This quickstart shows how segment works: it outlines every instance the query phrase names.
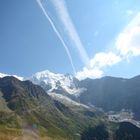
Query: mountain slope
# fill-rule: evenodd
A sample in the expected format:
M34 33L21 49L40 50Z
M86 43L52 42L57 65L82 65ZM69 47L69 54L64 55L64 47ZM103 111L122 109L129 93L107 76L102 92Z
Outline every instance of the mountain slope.
M89 106L90 105L103 108L106 111L111 111L109 110L115 111L119 111L123 109L132 110L135 114L135 118L140 119L140 114L139 107L138 103L140 102L140 76L137 76L131 79L118 78L112 77L104 77L100 79L87 79L80 81L72 76L67 74L66 75L60 74L55 74L49 71L45 71L34 74L31 78L29 78L33 83L38 84L47 92L48 92L51 97L63 103L68 106L72 103L76 102L80 102L82 105L84 104Z
M140 128L139 128L132 124L128 122L120 122L122 123L114 124L100 124L94 127L89 127L84 131L83 132L81 135L81 140L139 140L140 138Z
M140 128L138 128L132 124L127 122L122 122L124 123L120 123L118 129L116 130L114 140L139 140L140 138Z
M95 115L91 117L84 114L84 111L79 113L80 112L73 111L60 102L52 100L52 99L40 86L32 84L32 82L28 81L21 81L13 77L3 77L5 78L0 78L0 91L1 95L0 97L0 101L4 102L3 105L6 109L1 110L0 115L0 119L1 121L0 126L3 127L7 126L8 127L20 129L29 128L33 129L35 127L37 132L41 135L47 135L50 137L54 137L60 139L69 137L68 138L72 139L74 138L76 133L80 133L83 129L89 125L93 124L93 119L97 119Z
M110 110L114 111L118 111L123 109L127 109L131 110L135 113L135 117L139 118L140 120L139 101L140 103L140 76L135 77L130 79L117 78L111 77L104 77L100 79L87 79L80 82L80 86L83 87L85 87L87 89L84 93L83 92L79 98L82 103L87 104L91 104L102 108L107 111L111 111Z
M83 105L78 103L77 97L86 89L82 88L79 88L79 80L72 76L73 75L65 74L56 74L51 72L47 70L45 71L39 72L33 75L32 77L28 78L27 79L31 81L35 84L40 85L53 99L57 100L65 105L71 107L69 106L77 107L77 105L80 106L78 105L85 106Z
M25 136L30 138L31 136L37 139L41 136L47 136L47 139L63 140L86 140L92 140L93 138L98 139L117 140L121 140L129 138L131 140L139 140L139 128L127 122L118 124L118 123L109 122L106 115L101 112L92 109L86 106L83 106L72 100L70 100L70 96L68 97L61 97L65 95L65 93L61 93L61 87L59 90L54 88L48 95L39 85L35 85L30 81L21 81L13 77L9 77L0 78L0 140L2 135L7 136L12 136L12 140L15 136L21 139ZM77 85L79 89L83 88L86 89L80 95L75 98L79 99L83 103L89 105L95 105L102 108L107 111L112 110L131 109L135 112L138 119L139 115L139 108L140 80L140 75L131 79L116 78L110 77L106 77L99 79L88 79L81 81L79 81ZM57 96L55 101L49 95L52 93L58 96L64 100L61 104L59 101ZM72 102L72 108L70 104L64 102ZM54 89L56 90L56 93L53 93ZM138 132L137 134L134 132Z

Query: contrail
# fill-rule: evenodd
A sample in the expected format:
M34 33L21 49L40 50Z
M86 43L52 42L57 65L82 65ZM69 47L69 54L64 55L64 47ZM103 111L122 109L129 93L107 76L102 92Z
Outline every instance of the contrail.
M57 14L60 20L64 27L66 32L69 37L69 38L74 45L73 45L76 49L78 52L81 59L85 66L89 66L89 57L81 41L79 36L73 23L68 11L67 6L64 0L51 0L51 1L55 8Z
M39 6L43 12L45 16L51 25L54 31L58 37L64 47L65 50L67 54L71 64L74 74L76 74L76 70L73 63L71 55L67 46L60 34L57 29L51 18L50 18L45 9L43 6L43 3L42 5L41 0L36 0Z

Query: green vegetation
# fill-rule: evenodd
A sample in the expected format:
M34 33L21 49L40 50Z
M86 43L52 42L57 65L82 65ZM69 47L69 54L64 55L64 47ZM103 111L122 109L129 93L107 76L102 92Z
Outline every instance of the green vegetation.
M30 140L79 140L131 140L140 140L140 129L132 125L125 123L117 124L108 122L105 115L103 113L96 110L81 108L74 110L57 101L52 100L47 94L40 86L34 85L29 81L22 82L13 77L7 77L0 79L0 106L1 104L0 113L0 140L12 140L14 139L19 140L23 139Z
M82 131L90 125L94 125L97 119L96 113L92 111L87 109L79 110L80 111L72 110L61 103L57 101L52 100L40 86L34 85L29 81L22 82L13 77L7 77L0 79L0 90L1 94L0 99L3 100L4 104L5 105L7 109L1 110L0 113L0 124L1 128L5 128L1 133L7 135L7 133L12 136L12 132L14 136L15 135L23 135L20 132L29 130L33 132L37 133L37 135L44 137L49 137L55 139L55 138L60 139L68 139L72 140L75 139L79 139L79 135L80 135ZM8 129L11 128L11 134L10 133L10 132L6 130Z

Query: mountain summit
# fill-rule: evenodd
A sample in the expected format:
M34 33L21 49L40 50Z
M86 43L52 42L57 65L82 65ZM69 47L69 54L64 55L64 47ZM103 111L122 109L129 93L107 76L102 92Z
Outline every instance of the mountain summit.
M38 72L30 77L30 78L27 79L30 80L35 84L39 84L40 85L49 92L52 92L58 90L56 91L60 90L68 94L73 95L77 95L79 94L81 90L78 88L78 84L79 80L74 77L73 76L69 74L65 74L53 73L47 70L40 72Z

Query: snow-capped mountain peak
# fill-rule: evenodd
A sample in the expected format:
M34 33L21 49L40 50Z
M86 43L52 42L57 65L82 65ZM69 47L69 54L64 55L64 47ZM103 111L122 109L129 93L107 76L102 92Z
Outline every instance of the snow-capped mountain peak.
M6 76L12 76L22 81L25 80L29 80L33 82L33 83L41 86L47 93L51 93L53 92L61 94L65 96L73 96L77 97L78 96L83 92L83 88L79 88L78 84L79 82L80 81L73 76L69 74L63 74L50 72L49 70L45 70L45 71L38 72L31 76L32 77L26 78L20 77L16 75L12 75L8 74L0 73L0 78L2 78Z
M40 72L38 72L28 79L29 81L30 79L33 83L41 85L43 88L47 90L47 92L53 92L51 91L56 90L61 87L61 89L62 89L69 94L74 94L72 95L76 94L75 95L80 93L82 91L78 88L77 87L78 79L77 79L71 75L69 74L65 74L53 73L47 70Z
M13 76L18 79L23 81L24 80L29 80L33 82L35 84L39 85L54 99L66 104L70 106L81 106L86 107L77 102L77 97L86 89L82 88L79 88L79 80L77 79L73 76L69 74L63 74L50 72L49 70L45 70L45 71L35 73L35 74L28 78L26 78L20 77L16 75L12 75L8 74L0 73L0 78L2 78L8 76Z

